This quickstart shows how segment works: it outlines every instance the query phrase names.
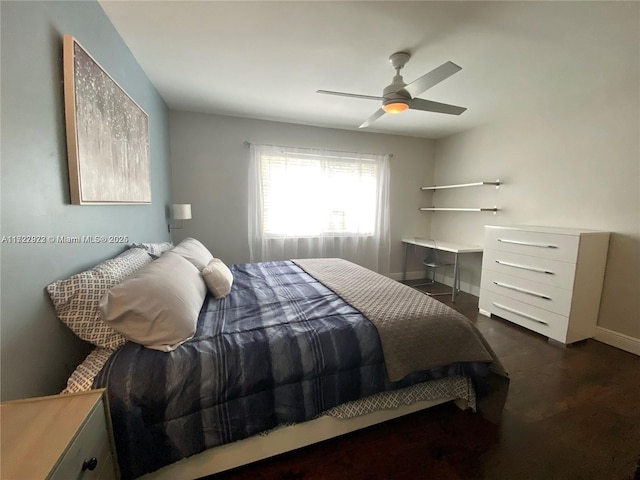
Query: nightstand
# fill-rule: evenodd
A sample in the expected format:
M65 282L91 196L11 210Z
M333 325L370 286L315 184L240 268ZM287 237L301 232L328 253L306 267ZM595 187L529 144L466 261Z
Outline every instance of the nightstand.
M105 389L73 394L67 394L13 401L0 404L0 456L0 478L13 480L24 479L86 480L90 479L111 480L119 478L109 412Z

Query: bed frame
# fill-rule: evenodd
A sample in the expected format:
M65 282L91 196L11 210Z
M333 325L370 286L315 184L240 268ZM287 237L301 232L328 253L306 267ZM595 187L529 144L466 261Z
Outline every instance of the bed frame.
M177 478L197 478L228 470L300 448L419 411L452 401L463 411L469 407L466 399L446 397L436 400L425 400L393 409L380 410L348 419L340 419L329 416L324 416L305 422L276 429L265 435L256 435L243 440L213 448L179 461L143 476L142 480L173 480Z

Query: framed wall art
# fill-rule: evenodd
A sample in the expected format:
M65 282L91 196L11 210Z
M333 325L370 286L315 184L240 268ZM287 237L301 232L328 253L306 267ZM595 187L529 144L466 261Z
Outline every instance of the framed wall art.
M66 123L71 203L80 205L91 204L151 204L151 195L148 116L144 111L81 46L72 35L64 35L63 45L65 114Z

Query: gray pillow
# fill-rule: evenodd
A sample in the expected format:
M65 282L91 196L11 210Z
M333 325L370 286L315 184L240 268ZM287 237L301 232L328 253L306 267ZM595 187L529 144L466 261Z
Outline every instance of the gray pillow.
M171 252L166 252L157 260L149 264L110 290L100 301L100 309L103 321L128 339L149 348L164 351L172 351L184 342L192 338L195 332L199 313L203 304L207 289L198 269L182 257Z
M233 277L229 268L219 259L213 258L201 272L207 286L209 290L215 298L219 299L224 297L230 293L231 288L233 281Z
M204 269L213 257L209 250L199 241L193 238L186 238L170 251L180 255L190 262L200 271Z

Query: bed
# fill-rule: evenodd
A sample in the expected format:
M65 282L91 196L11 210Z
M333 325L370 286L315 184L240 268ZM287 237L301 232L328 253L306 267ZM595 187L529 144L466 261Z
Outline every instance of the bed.
M309 259L230 266L232 282L227 294L217 298L209 288L200 306L193 335L168 351L127 341L112 349L100 347L105 363L91 381L92 388L107 388L119 463L123 478L196 478L274 455L443 402L457 400L461 406L473 408L494 421L498 420L506 397L508 378L493 351L470 321L439 302L397 282L341 259ZM110 288L113 292L150 267L146 265ZM209 262L208 254L198 263L201 268ZM159 258L176 255L174 248Z

